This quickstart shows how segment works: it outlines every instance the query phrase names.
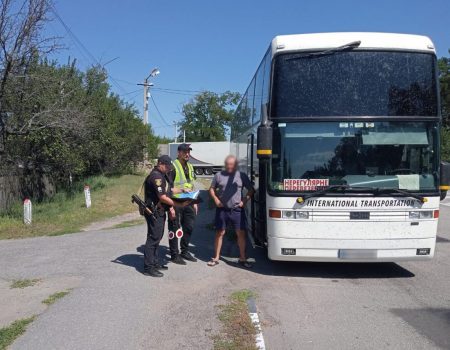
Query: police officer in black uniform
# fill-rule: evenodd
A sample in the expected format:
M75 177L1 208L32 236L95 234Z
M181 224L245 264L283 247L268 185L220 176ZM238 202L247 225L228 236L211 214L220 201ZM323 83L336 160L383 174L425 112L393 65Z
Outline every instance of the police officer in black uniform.
M160 263L158 259L158 250L160 242L163 236L166 218L166 213L172 206L184 206L189 204L189 202L175 203L168 195L168 187L166 179L166 175L172 168L172 162L170 156L164 155L159 158L156 166L146 179L144 184L145 194L145 202L150 207L152 203L155 210L153 217L145 213L145 218L147 222L147 238L144 250L144 274L153 277L162 277L163 273L159 270L166 270L168 267Z

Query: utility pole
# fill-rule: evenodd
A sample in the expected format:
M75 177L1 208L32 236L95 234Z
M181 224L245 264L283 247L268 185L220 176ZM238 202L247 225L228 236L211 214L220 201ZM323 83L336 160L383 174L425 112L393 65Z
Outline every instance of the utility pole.
M177 143L178 135L178 127L177 127L178 125L176 121L174 121L175 132L174 141L176 143Z
M154 68L149 75L145 78L143 83L136 84L144 87L143 106L144 106L143 111L143 121L144 125L148 125L149 122L148 117L148 102L150 95L150 89L154 84L150 82L149 81L150 77L154 77L160 74L160 72L158 68Z
M145 82L142 84L144 87L144 99L143 103L144 107L143 112L143 121L144 125L148 125L148 109L149 91L149 87L154 85L148 83L148 79L147 78L143 81Z

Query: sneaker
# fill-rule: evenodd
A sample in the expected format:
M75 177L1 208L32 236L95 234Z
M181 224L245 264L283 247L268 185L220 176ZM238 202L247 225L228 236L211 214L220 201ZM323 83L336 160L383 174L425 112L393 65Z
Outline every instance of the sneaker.
M186 265L186 263L180 255L176 255L178 256L173 257L171 260L172 263L180 265Z
M157 266L156 264L156 269L159 270L168 270L168 266L163 264L158 264Z
M144 275L154 277L162 277L165 275L159 271L158 271L156 267L151 267L146 269L145 269L143 273Z
M187 260L193 262L197 262L197 259L188 252L183 252L182 254L181 252L181 257L185 260Z

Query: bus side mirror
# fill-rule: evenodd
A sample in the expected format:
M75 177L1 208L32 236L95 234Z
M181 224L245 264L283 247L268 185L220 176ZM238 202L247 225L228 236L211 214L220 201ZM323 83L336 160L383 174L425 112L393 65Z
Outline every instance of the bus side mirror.
M258 159L268 159L271 157L272 153L272 129L270 126L264 125L263 126L259 126L257 132L257 155Z
M440 182L441 200L445 198L448 190L450 189L450 163L446 162L441 162L440 171Z

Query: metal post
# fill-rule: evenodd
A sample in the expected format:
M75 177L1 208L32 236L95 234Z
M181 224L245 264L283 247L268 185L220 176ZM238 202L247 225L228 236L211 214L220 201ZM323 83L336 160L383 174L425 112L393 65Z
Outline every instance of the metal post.
M186 133L184 129L183 132L183 143L186 143Z
M143 121L144 125L147 125L148 123L148 87L149 89L148 79L146 78L143 85L144 87L144 110Z
M177 122L174 122L175 132L174 142L177 143L178 133Z

